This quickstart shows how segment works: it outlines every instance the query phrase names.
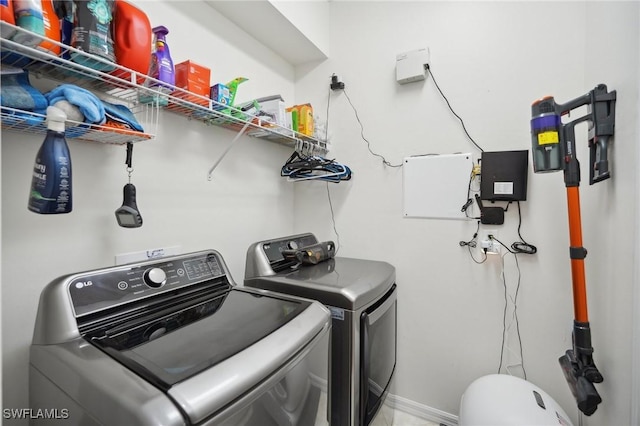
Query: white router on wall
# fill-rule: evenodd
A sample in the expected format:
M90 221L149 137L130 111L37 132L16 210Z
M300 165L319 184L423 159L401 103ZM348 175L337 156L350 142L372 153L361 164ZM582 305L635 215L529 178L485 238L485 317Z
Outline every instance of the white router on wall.
M426 66L429 62L429 48L423 48L399 54L396 57L396 78L399 84L404 84L424 80L426 77Z

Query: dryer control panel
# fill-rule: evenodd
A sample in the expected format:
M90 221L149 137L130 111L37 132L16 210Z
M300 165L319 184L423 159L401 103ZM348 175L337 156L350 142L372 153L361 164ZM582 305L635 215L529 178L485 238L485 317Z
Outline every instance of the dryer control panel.
M270 264L274 264L285 259L282 253L285 250L293 250L316 244L319 242L313 234L304 234L270 241L262 243L262 248Z
M211 285L228 285L224 265L218 255L213 252L206 252L193 255L179 256L168 259L162 259L110 268L74 276L68 283L68 290L76 317L85 315L138 300L161 293L182 289L203 282L213 280Z

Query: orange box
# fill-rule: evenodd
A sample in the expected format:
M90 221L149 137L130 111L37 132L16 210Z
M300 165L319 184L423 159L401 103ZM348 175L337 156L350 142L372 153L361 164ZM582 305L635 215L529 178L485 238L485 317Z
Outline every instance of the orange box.
M197 95L209 98L210 86L210 78L211 72L209 68L198 64L189 60L175 65L175 86ZM174 96L202 105L208 105L208 101L198 98L186 95L181 92L174 92Z

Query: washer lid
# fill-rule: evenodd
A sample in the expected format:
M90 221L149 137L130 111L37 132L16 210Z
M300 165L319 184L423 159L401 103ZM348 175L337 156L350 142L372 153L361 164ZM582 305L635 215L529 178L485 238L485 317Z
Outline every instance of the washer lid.
M280 295L266 295L250 290L234 289L216 297L146 322L135 315L128 324L114 323L111 328L99 330L92 336L84 337L135 373L167 393L177 402L193 424L197 424L220 411L276 372L323 331L329 331L330 318L329 311L319 303Z
M371 303L385 293L395 281L395 268L387 262L350 258L337 257L313 266L301 265L295 269L282 271L274 275L244 280L246 286L260 288L317 300L326 305L352 310L357 310Z
M172 386L168 393L181 407L188 416L192 424L199 424L217 413L227 409L236 401L261 385L271 382L274 386L281 381L288 369L287 365L296 362L296 357L301 356L314 347L320 337L327 335L330 331L331 318L328 310L318 302L314 302L283 326L244 350L184 381ZM236 333L239 337L245 330L237 329Z
M159 312L150 319L138 314L126 322L114 323L88 334L85 338L147 380L165 391L175 385L241 352L285 325L309 307L310 302L281 297L261 295L237 289L228 291L202 302L192 301L193 305L183 308L179 305Z

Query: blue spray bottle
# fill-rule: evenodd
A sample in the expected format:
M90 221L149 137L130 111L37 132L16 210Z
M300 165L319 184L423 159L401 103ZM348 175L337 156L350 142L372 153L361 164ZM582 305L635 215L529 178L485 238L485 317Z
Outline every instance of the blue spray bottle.
M68 213L72 211L72 181L70 152L64 135L66 115L61 109L49 106L47 110L47 133L45 139L38 152L34 165L30 196L29 196L28 210L41 214L57 214Z

